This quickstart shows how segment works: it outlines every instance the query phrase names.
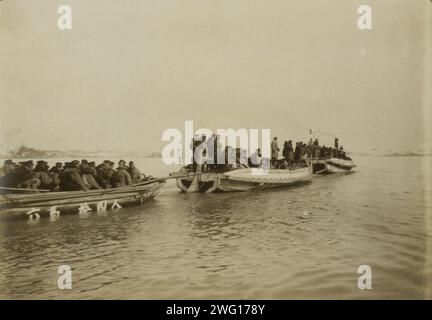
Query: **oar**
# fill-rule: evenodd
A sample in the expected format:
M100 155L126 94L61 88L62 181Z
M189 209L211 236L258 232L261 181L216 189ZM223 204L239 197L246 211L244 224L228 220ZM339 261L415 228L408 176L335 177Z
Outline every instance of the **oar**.
M18 188L4 187L0 187L0 190L16 191L31 192L37 193L38 192L51 192L51 190L43 189L36 189Z

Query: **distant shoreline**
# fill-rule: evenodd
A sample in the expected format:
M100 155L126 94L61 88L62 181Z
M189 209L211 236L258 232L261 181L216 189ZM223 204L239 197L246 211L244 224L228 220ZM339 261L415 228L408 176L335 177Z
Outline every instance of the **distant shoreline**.
M163 157L160 155L140 155L118 154L109 155L105 154L104 155L86 154L69 154L41 156L36 155L18 156L0 154L0 159L21 159L19 160L28 159L56 159L60 158L81 159L114 159L127 158L140 159L138 158L149 159L154 158L154 159ZM411 154L398 153L390 154L361 153L354 153L347 153L353 156L362 156L385 157L431 157L432 153L426 154L419 154L415 153Z
M374 153L366 153L362 152L356 153L353 152L348 154L355 156L367 156L386 157L428 157L432 156L432 153L423 153L425 154L419 153L390 153L386 154Z
M33 159L72 158L120 158L161 158L162 154L158 152L128 151L123 152L115 151L104 151L100 150L96 151L90 151L74 150L70 151L50 150L45 150L33 148L25 146L22 146L17 149L6 152L4 151L0 156L1 159ZM389 150L385 151L377 150L372 150L370 151L346 152L350 155L386 157L425 157L432 156L432 151L421 152L417 151L393 151Z
M130 158L161 158L161 155L157 156L149 155L114 155L98 155L90 154L82 155L84 154L74 155L69 154L67 155L55 155L43 156L33 155L23 156L5 155L1 155L0 153L0 159L44 159L67 158L92 158L99 159L103 159Z

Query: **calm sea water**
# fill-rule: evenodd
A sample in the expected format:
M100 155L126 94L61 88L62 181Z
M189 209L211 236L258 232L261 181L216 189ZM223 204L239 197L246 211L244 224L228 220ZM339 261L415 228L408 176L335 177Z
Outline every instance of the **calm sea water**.
M0 297L25 299L42 298L56 299L75 298L81 299L136 298L152 299L173 298L189 299L228 298L262 299L331 298L431 298L432 275L430 241L427 236L431 213L432 177L429 167L431 158L422 157L373 157L359 156L355 159L358 166L353 174L315 176L312 183L298 187L270 191L218 194L182 194L171 180L156 198L140 207L124 209L104 215L91 214L87 217L63 216L57 221L42 218L37 224L26 221L0 222ZM164 167L160 159L144 159L136 162L144 172L156 175L165 175L176 168ZM64 264L72 266L72 290L58 290L57 285L57 267ZM372 290L359 290L357 285L359 265L369 265L372 269Z

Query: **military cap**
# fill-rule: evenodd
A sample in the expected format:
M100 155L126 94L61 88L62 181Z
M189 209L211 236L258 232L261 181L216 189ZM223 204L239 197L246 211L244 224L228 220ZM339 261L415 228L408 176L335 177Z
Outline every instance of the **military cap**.
M84 159L82 161L81 159L81 164L88 164L88 160Z
M29 161L18 162L21 164L25 166L34 165L33 161L31 160L27 160Z
M15 163L11 160L9 159L4 161L4 165L12 165Z
M74 160L71 162L70 163L71 166L75 166L79 165L79 161L78 160Z

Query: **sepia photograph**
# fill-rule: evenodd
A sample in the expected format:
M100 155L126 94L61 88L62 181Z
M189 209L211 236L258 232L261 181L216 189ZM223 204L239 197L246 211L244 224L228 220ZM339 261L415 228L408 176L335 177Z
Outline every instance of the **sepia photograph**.
M432 290L432 1L428 0L270 0L91 0L0 0L0 300L166 300L160 312L168 319L189 319L209 316L266 316L275 300L431 300ZM206 306L191 302L208 301Z

